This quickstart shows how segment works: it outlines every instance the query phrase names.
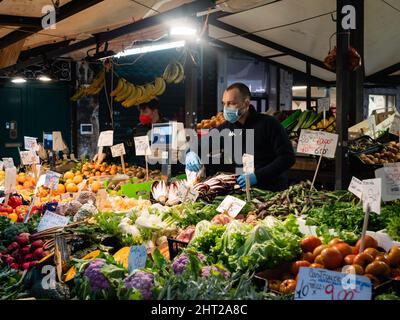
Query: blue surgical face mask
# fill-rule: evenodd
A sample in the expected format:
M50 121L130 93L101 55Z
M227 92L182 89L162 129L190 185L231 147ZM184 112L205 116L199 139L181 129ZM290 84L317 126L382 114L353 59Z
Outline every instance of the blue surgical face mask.
M237 122L241 115L241 113L239 109L238 108L234 108L224 107L224 117L228 122L233 123Z

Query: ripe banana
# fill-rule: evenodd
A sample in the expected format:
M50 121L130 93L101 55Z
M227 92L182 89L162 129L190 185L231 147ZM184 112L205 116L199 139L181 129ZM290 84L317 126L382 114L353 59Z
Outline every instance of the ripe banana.
M126 99L132 92L132 87L130 83L126 83L125 86L125 88L123 92L121 92L121 94L117 96L115 100L118 102L122 102L122 101L126 100Z
M176 84L181 83L184 78L185 74L184 76L184 69L183 65L179 62L176 62L176 64L179 69L179 74L176 79L175 78L173 82Z
M116 87L110 94L110 96L114 96L113 97L118 95L124 87L124 83L126 80L122 78L119 78L118 83Z
M128 89L129 88L128 83L127 81L124 81L122 85L122 88L115 97L115 100L118 102L122 101L121 97L125 94Z
M75 93L70 99L72 101L76 101L82 98L85 94L85 89L82 85L81 87L79 87Z
M152 96L154 94L155 90L155 89L154 85L150 84L146 84L145 86L146 96Z
M162 95L165 92L166 88L166 82L161 78L157 78L156 81L156 86L157 84L157 79L160 79L161 85L159 89L157 90L156 90L155 94L158 96Z
M97 78L92 82L91 87L97 87L103 84L104 82L105 77L105 73L104 68L99 74Z
M136 88L133 84L134 89L131 94L122 104L123 107L130 107L135 104L136 101L138 96L140 93L141 92L137 86Z

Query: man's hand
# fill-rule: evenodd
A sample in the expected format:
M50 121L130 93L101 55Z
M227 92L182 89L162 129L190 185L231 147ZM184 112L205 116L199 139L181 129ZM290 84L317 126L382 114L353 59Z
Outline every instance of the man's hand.
M237 179L238 185L239 183L240 188L244 189L246 186L246 175L242 174ZM257 179L255 174L253 173L249 175L250 179L250 186L257 184Z
M185 165L186 163L186 169L188 169L190 171L199 172L201 168L201 163L200 159L196 153L192 151L191 151L186 154Z

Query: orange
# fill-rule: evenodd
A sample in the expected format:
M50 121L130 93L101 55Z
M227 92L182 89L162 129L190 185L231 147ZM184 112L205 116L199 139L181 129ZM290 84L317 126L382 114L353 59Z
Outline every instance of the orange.
M96 171L95 175L98 176L102 175L101 174L101 172L100 171Z
M62 184L58 184L56 192L57 194L61 194L65 193L65 186Z
M65 179L73 179L74 177L74 173L71 171L69 171L65 173L64 176Z
M100 188L101 190L102 185L99 181L94 181L91 185L91 191L93 192L97 192Z
M31 182L27 180L27 182L26 180L23 184L23 188L26 189L30 189L28 188L32 187L32 183Z
M23 188L23 186L19 184L17 185L16 186L16 190L22 190Z
M24 175L19 174L16 178L16 181L21 184L22 184L24 183L26 179Z
M42 188L41 188L39 193L39 197L44 198L42 197L47 197L48 195L48 191L46 189Z
M78 190L78 188L76 184L74 183L68 183L66 187L66 191L69 192L74 193L72 192L77 192Z
M77 175L72 179L73 181L73 183L78 184L83 181L83 177L81 175Z

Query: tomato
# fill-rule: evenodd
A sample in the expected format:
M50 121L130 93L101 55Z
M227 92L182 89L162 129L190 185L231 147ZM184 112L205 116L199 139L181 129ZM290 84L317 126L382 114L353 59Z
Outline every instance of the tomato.
M375 258L375 261L382 261L387 264L390 265L390 263L388 259L388 255L383 253L379 253Z
M271 290L279 292L280 288L281 282L280 280L272 280L268 281L268 288Z
M356 255L353 262L355 264L362 265L360 266L364 267L371 263L375 259L370 254L366 253L363 252Z
M369 274L364 274L364 276L369 278L370 279L373 286L374 287L378 286L380 283L379 279L373 275Z
M352 254L348 254L350 255L345 256L344 261L346 265L352 265L354 263L354 259L356 255Z
M280 285L279 291L284 294L290 294L294 292L296 288L296 284L297 284L296 280L290 279L288 280L283 281Z
M388 261L390 266L395 267L400 265L400 247L396 246L395 246L393 247L392 247L387 256Z
M313 252L315 248L316 248L321 245L322 242L321 241L318 237L312 236L308 236L302 240L301 243L301 247L304 253L305 252Z
M352 267L353 267L355 272L357 275L361 275L364 274L364 271L363 267L357 264L353 264Z
M379 253L379 251L377 249L373 248L366 248L364 251L364 252L369 254L375 258L376 258L376 257Z
M297 261L292 264L291 273L295 275L298 274L300 266L301 267L308 267L310 266L310 262L309 261L301 260L299 261Z
M328 248L324 249L321 253L322 259L322 263L326 268L330 269L334 269L342 265L343 259L343 257L340 251L335 248L331 247L333 248Z
M315 258L314 263L317 264L323 265L323 262L322 255L319 255Z
M319 268L324 269L324 266L321 264L317 263L313 263L309 266L312 268Z
M344 241L338 238L333 238L335 239L330 240L328 244L328 246L333 246L340 243L344 243Z
M315 262L314 261L314 256L312 252L305 252L304 254L303 252L302 259L300 260L305 260L311 263Z
M0 204L0 212L11 213L13 213L13 209L12 207L8 205Z
M352 250L351 246L343 242L342 243L338 243L332 246L334 248L335 248L340 251L343 257L347 257L345 256L352 254Z
M378 244L376 240L370 236L368 235L366 235L365 238L365 248L373 248L377 249L378 248ZM358 253L360 249L361 243L361 239L357 241L355 248L356 252Z
M388 277L390 274L390 270L389 266L385 263L381 261L374 261L366 266L365 271L367 274L371 274L377 277L384 276L384 277Z
M326 248L328 248L328 246L326 245L322 245L318 246L318 247L314 249L313 254L315 258L319 255L320 255L320 254L322 251L323 250Z
M292 280L293 278L294 277L290 274L284 273L286 274L283 274L281 279L284 280Z

